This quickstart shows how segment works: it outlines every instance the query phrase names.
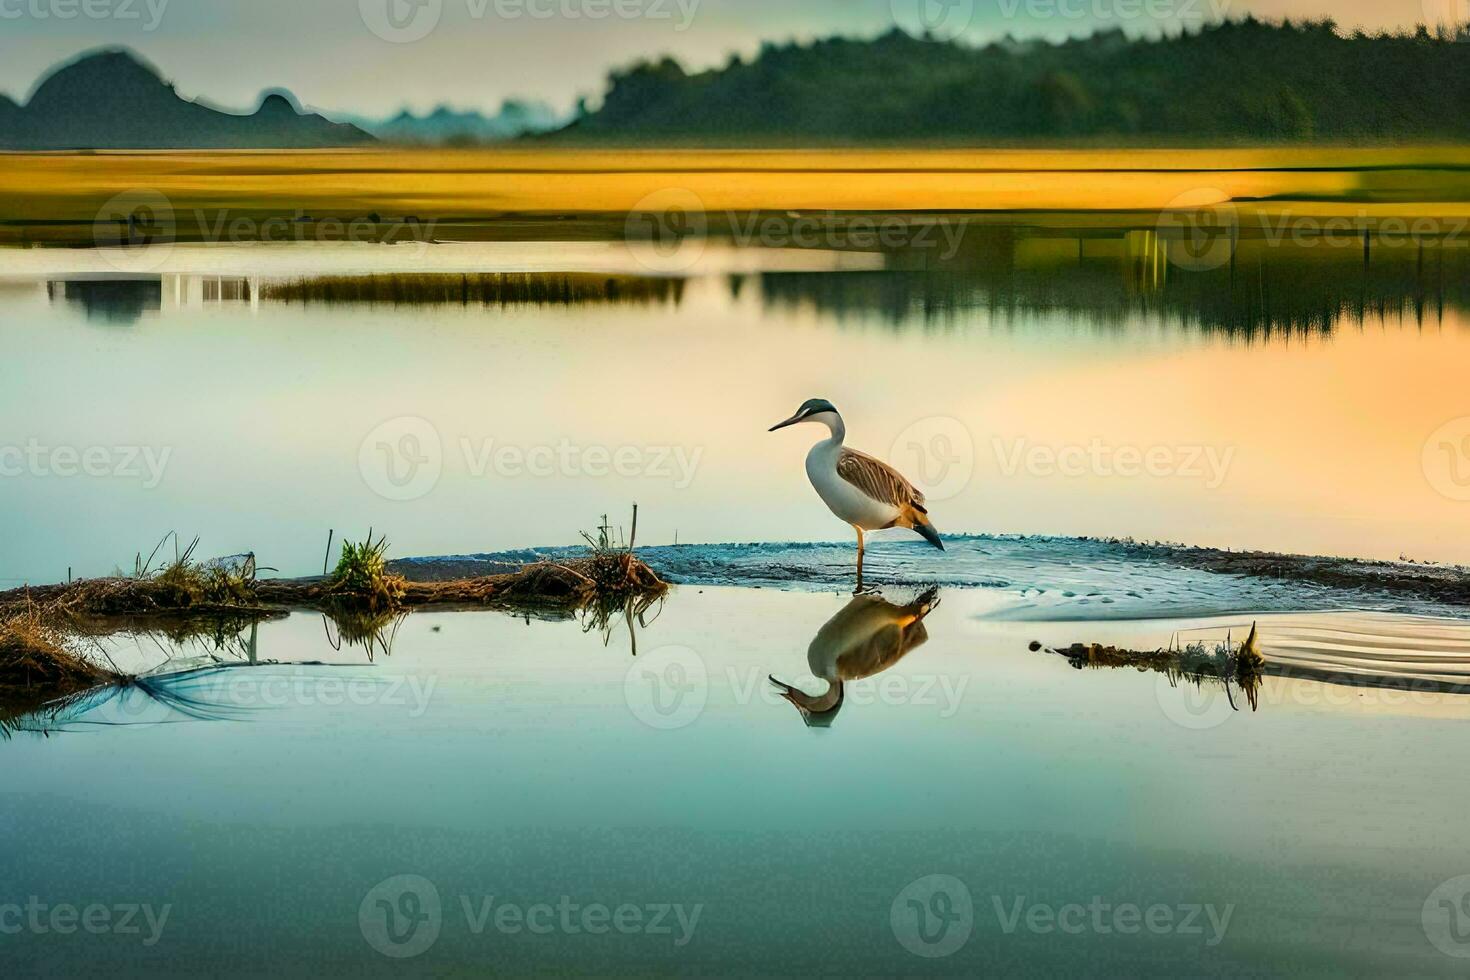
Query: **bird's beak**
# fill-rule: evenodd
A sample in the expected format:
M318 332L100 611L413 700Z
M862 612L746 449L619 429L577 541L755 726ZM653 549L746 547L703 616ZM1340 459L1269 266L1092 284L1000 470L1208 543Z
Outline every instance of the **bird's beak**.
M841 708L843 701L843 682L839 680L832 683L827 694L815 698L772 677L770 679L782 697L797 708L804 723L808 728L825 729L831 727Z
M792 686L780 681L773 676L768 676L771 683L777 688L779 695L795 706L800 707L800 704L794 695L802 693Z
M803 417L799 413L771 427L767 432L773 432L794 424L803 420Z

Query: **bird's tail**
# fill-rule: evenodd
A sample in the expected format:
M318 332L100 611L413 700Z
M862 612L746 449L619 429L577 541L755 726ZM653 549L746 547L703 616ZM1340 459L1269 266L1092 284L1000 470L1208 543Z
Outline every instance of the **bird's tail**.
M912 524L913 529L938 550L944 551L945 547L937 531L931 523L921 517Z

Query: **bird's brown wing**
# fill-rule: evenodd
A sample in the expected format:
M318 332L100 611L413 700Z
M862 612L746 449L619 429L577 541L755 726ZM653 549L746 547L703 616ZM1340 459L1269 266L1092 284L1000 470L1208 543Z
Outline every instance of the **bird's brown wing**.
M866 679L887 670L910 652L927 641L927 631L922 622L912 623L906 627L894 622L888 624L861 643L844 652L837 662L839 678L849 681Z
M876 501L892 505L902 510L910 506L921 513L926 513L923 494L894 469L876 458L852 449L844 448L840 454L837 464L838 475Z

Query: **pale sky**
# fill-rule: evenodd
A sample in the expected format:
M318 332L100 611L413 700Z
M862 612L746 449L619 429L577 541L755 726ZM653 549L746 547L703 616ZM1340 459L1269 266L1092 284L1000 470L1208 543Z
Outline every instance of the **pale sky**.
M1406 26L1470 5L1470 0L0 0L0 91L23 100L46 68L83 50L104 45L130 46L154 62L183 94L235 108L252 108L265 88L286 87L308 106L378 115L409 107L422 112L444 101L459 108L495 109L507 95L541 98L564 110L580 95L600 96L608 70L643 57L671 54L693 69L722 63L732 51L751 55L763 40L781 41L837 34L873 36L900 22L915 26L920 3L941 31L963 28L964 37L981 42L1005 35L1060 38L1115 24L1132 33L1155 33L1219 14L1306 17L1334 16L1344 27ZM369 29L370 20L384 33L416 40L387 41ZM397 29L386 15L389 5L397 14Z

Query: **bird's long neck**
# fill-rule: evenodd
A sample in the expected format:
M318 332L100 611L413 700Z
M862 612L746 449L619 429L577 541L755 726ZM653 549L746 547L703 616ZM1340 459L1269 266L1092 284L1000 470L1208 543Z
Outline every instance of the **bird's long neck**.
M830 433L830 437L818 445L832 447L839 447L844 443L846 431L844 422L838 412L823 412L810 418L814 421L820 421L828 426Z
M800 699L794 702L803 710L812 714L824 714L832 711L841 705L844 698L844 683L841 678L829 679L829 690L823 694L815 697L807 695L802 692L795 692Z

